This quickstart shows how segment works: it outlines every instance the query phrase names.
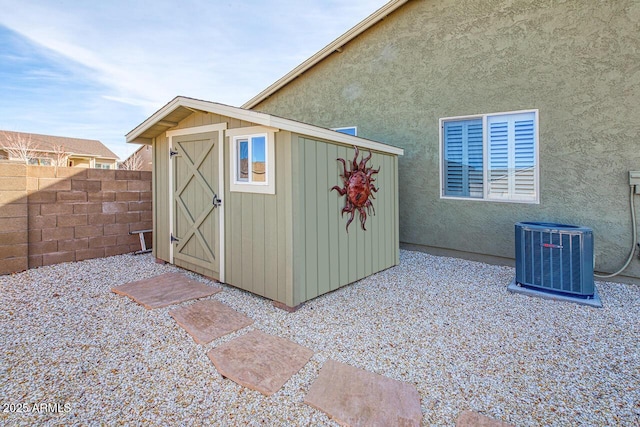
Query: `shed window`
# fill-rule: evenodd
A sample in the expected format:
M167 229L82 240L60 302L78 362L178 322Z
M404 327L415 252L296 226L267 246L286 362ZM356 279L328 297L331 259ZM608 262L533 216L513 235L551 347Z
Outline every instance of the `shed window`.
M267 171L266 135L254 135L256 136L240 137L234 138L235 148L237 152L236 157L236 174L235 179L236 183L263 184L267 183L266 171Z
M249 152L249 141L245 139L237 140L236 144L238 152L237 155L237 159L238 163L237 170L236 180L242 182L249 182L248 164Z
M275 194L275 163L274 132L267 131L258 133L243 133L242 130L270 129L262 127L233 129L226 132L230 136L231 150L231 176L230 191Z
M538 183L539 166L538 161L538 110L502 113L440 119L441 143L441 196L445 198L456 198L533 203L537 203L539 194Z

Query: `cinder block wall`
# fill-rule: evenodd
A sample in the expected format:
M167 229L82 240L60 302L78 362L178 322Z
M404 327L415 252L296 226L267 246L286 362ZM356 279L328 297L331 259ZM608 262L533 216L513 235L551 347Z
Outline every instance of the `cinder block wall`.
M25 270L28 266L28 213L27 180L27 166L14 164L0 164L0 274Z
M7 164L0 164L0 275L40 266L107 256L125 253L140 249L138 235L129 235L130 231L152 229L151 172L48 167Z

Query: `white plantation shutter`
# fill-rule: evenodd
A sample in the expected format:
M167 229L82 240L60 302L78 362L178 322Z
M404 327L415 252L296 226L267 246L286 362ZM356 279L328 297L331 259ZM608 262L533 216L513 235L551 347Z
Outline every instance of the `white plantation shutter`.
M443 194L447 196L470 197L483 198L483 136L481 119L445 122L443 131L444 141L444 165Z
M502 120L502 118L496 118L490 117L488 120L488 131L489 147L488 151L489 155L488 160L488 191L489 195L495 198L504 198L508 197L509 191L509 181L508 177L509 165L509 153L508 122Z
M489 116L487 118L488 160L487 181L488 179L487 195L488 199L495 199L521 201L536 201L536 145L535 112Z
M444 124L444 171L444 195L451 196L464 196L463 185L463 137L462 138L463 131L462 122L448 122Z
M483 134L482 121L478 120L479 121L467 124L468 170L469 193L470 197L482 198L484 192L483 179Z
M536 142L535 141L535 118L532 112L521 119L516 120L514 126L515 137L514 150L515 175L514 180L514 197L518 199L535 199L536 193L535 183L536 177L535 170L536 166L535 149Z

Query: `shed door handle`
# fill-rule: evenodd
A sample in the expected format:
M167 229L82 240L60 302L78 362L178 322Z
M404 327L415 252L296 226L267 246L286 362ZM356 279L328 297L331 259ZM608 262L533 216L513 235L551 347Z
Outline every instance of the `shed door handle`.
M218 208L217 207L222 205L222 200L220 199L216 193L214 193L212 204L213 204L214 208Z

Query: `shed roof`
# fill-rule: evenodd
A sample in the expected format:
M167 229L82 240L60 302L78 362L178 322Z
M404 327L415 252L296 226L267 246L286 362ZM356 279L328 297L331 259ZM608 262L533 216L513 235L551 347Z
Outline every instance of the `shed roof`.
M95 157L100 158L117 160L119 157L98 140L84 139L66 137L9 131L0 131L0 148L6 148L13 141L24 139L30 142L38 152L52 152L56 151L56 146L60 146L64 148L65 152L78 156Z
M327 57L336 52L340 52L343 46L383 19L409 1L410 0L391 0L386 4L352 28L298 66L241 106L243 108L252 109L267 98L320 62Z
M390 154L403 155L403 149L371 140L349 135L332 130L268 114L213 102L178 96L171 101L126 135L126 141L132 143L151 144L153 138L178 125L178 123L196 111L217 114L245 121L322 139L333 141Z

